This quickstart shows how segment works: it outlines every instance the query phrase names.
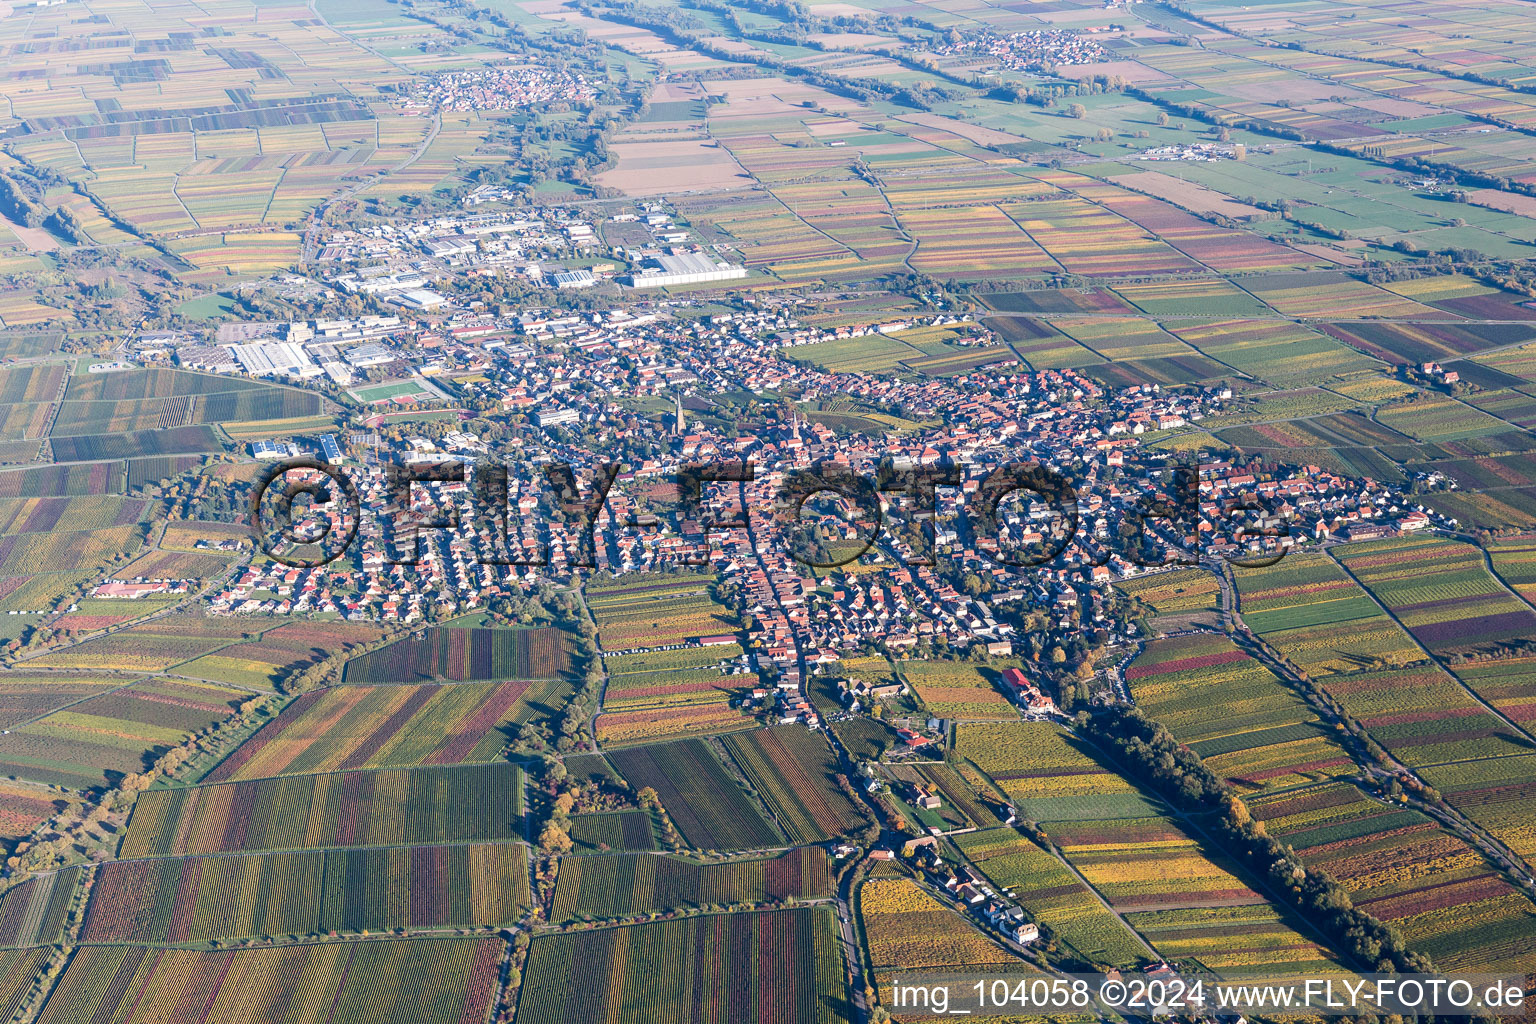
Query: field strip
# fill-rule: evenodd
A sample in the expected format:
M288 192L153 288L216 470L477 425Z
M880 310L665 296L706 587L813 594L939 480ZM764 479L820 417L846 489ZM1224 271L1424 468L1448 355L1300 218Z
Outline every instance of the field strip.
M1253 884L1248 886L1282 914L1282 918L1294 920L1298 926L1295 930L1301 934L1303 927L1324 950L1333 950L1333 944L1312 919L1292 909L1291 905L1277 895L1270 880L1244 864L1242 859L1217 840L1188 813L1168 803L1152 790L1147 790L1169 809L1168 817L1178 822L1180 828L1200 843L1232 860L1242 873L1234 873L1233 877L1246 884L1250 878ZM1081 741L1093 747L1104 764L1111 765L1127 779L1134 778L1132 774L1125 772L1122 763L1107 749L1079 735ZM1338 950L1341 964L1348 958Z
M1001 213L1018 228L1018 230L1046 255L1064 275L1070 273L1054 254L1031 234L1018 219L1011 215L999 204L990 204Z
M655 922L644 920L597 920L590 922L582 921L581 933L647 925ZM679 912L674 910L672 920L724 916L742 913L741 911L723 910L686 910ZM796 896L792 907L835 906L838 902L835 897L812 897ZM568 926L546 923L534 926L532 935L568 934ZM766 902L756 905L745 913L790 909L771 902Z
M1431 653L1389 607L1384 604L1341 560L1335 557L1330 549L1325 547L1324 551L1331 560L1395 623L1424 654L1426 658L1440 672L1446 675L1472 699L1489 713L1519 734L1536 743L1536 736L1486 701L1455 674L1444 667L1438 658ZM1503 580L1494 575L1500 585L1504 586ZM1521 601L1529 607L1529 602Z
M123 863L177 861L207 858L246 858L334 852L340 853L375 850L479 846L523 846L533 848L527 839L474 839L431 842L415 842L344 846L325 846L233 851L215 851L203 853L175 855L116 857L111 861L102 863ZM667 851L656 851L663 854Z
M120 692L146 680L146 677L136 678L121 686L96 693L89 694L77 700L50 710L33 718L14 723L7 728L7 732L17 730L40 721L48 717L96 698L109 696Z
M390 772L407 772L463 769L473 767L491 767L503 764L518 768L526 776L533 760L519 762L494 760L482 762L464 762L454 763L343 768L240 779L229 779L213 782L175 784L161 787L166 790L204 789L218 786L249 785L270 781L310 778L318 776Z

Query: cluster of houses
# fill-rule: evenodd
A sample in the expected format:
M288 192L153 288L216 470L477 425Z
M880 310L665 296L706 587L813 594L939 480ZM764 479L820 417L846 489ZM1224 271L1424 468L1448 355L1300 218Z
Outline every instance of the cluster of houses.
M924 43L925 52L941 56L958 56L968 58L966 66L997 68L1018 71L1036 70L1043 67L1101 63L1114 60L1106 48L1088 34L1064 30L1032 30L1022 32L1003 34L987 32L952 43Z
M567 462L583 475L619 446L647 451L620 471L596 524L596 564L611 572L651 571L701 562L740 586L746 597L748 639L774 671L782 716L813 722L800 677L870 643L894 650L942 641L952 650L980 645L995 657L1017 652L1008 607L1047 608L1062 631L1104 622L1103 585L1143 571L1113 540L1145 495L1168 485L1166 460L1142 447L1147 436L1200 420L1232 399L1221 386L1170 392L1153 385L1112 389L1075 371L988 367L942 379L828 371L767 339L831 337L859 326L815 327L802 300L753 301L732 312L678 317L687 305L672 299L582 313L526 308L508 319L483 311L307 322L299 325L229 324L220 333L226 347L292 338L316 359L366 355L396 374L430 382L445 398L537 427L520 442L524 455ZM578 553L574 536L549 524L547 486L537 475L512 474L508 544L548 565L478 565L472 537L426 531L415 567L390 565L374 532L365 528L345 587L338 588L318 569L291 579L273 568L236 581L215 602L220 611L311 611L410 620L429 606L474 606L478 595L511 592L541 578L565 578ZM845 575L818 589L790 555L768 511L788 471L818 462L838 463L872 474L880 462L898 468L951 467L960 486L941 489L932 515L916 529L887 529L870 552L880 571ZM1146 522L1144 531L1170 550L1199 540L1218 544L1229 505L1257 494L1290 524L1267 542L1277 546L1369 528L1413 529L1423 516L1382 485L1305 467L1268 474L1217 462L1203 474L1199 507L1188 523ZM964 515L990 473L1026 459L1057 469L1075 485L1080 523L1071 547L1047 566L1003 565L964 527ZM483 440L456 428L427 442L387 444L356 474L367 506L388 507L380 460L470 462L492 455ZM731 391L798 395L800 401L749 432L732 433L690 417L681 399ZM720 484L705 487L700 508L686 515L656 507L645 497L686 462L752 461L757 477L744 485ZM818 403L855 400L937 425L900 433L852 432L817 422ZM1058 509L1017 501L1000 512L1001 543L1037 544L1049 540ZM664 398L674 410L659 423L632 404L646 397ZM956 572L983 578L985 595L957 590ZM1023 693L1020 700L1043 709L1044 694ZM446 493L468 507L469 486ZM872 318L863 328L876 331L893 323Z
M481 69L438 73L415 79L411 90L396 100L395 105L405 111L486 111L527 109L535 106L546 107L556 103L589 103L596 98L596 90L582 73L541 62L501 64Z

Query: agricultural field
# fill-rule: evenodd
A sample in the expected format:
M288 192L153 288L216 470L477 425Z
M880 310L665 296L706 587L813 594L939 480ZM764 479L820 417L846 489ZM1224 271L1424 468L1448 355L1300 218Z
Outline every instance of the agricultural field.
M1511 488L1492 493L1469 491L1441 493L1426 497L1426 504L1438 512L1467 527L1475 529L1505 531L1513 530L1528 531L1536 527L1536 488Z
M318 935L332 931L382 931L402 927L414 930L505 926L516 922L530 905L526 851L522 845L508 843L133 860L105 864L98 870L81 933L82 941L172 943L283 935ZM0 903L0 924L3 928L4 905Z
M1318 271L1306 274L1261 275L1244 280L1243 287L1281 314L1303 318L1325 318L1348 309L1351 316L1420 317L1435 318L1437 312L1426 306L1336 271Z
M995 782L1009 796L1020 818L1038 821L1072 821L1111 818L1139 819L1161 813L1158 804L1100 761L1096 751L1055 724L1047 722L1020 722L1004 724L961 723L955 729L955 749Z
M100 433L50 437L50 445L56 462L82 462L223 452L225 446L213 429L206 425L174 425L161 429L143 429L122 433Z
M716 646L609 656L603 660L609 679L603 700L605 710L620 712L650 708L677 707L691 708L726 703L741 690L757 685L756 673L725 674L722 663L733 662L742 655L742 647L733 643Z
M1012 720L1018 717L1017 711L1000 690L999 669L983 668L963 663L938 661L906 661L899 665L898 672L933 716L965 720Z
M1451 675L1429 665L1396 670L1377 670L1326 679L1324 686L1352 716L1358 718L1376 740L1409 766L1430 766L1467 760L1488 759L1488 767L1526 752L1529 741L1509 725L1485 710Z
M430 769L345 772L147 791L138 797L120 855L126 857L178 856L207 853L513 840L522 838L522 773L514 766L503 763L480 766L450 766Z
M1479 696L1517 724L1527 712L1536 682L1518 660L1488 665L1475 660L1453 664L1456 676L1431 663L1412 637L1391 619L1379 614L1340 623L1322 622L1263 634L1266 641L1307 672L1396 759L1417 770L1456 807L1526 856L1536 849L1536 826L1513 808L1536 792L1536 758L1529 754L1529 738L1479 704ZM1462 573L1476 592L1487 593L1489 581L1479 559L1467 564L1467 546L1417 537L1334 549L1364 579L1370 579L1385 603L1414 604L1425 583L1444 586L1453 573ZM1274 601L1280 625L1289 625L1292 604L1312 620L1295 596L1317 586L1338 596L1332 600L1352 602L1366 592L1324 554L1288 558L1270 569L1235 571L1246 609L1249 594ZM1427 556L1421 563L1400 558L1403 550L1418 550ZM1463 631L1476 641L1476 630L1470 627Z
M637 744L688 739L740 731L757 727L757 720L745 712L720 701L706 704L689 706L670 706L618 712L603 712L596 717L595 727L597 738L607 748Z
M1222 634L1195 634L1152 641L1123 673L1135 702L1148 716L1166 726L1176 738L1199 754L1207 766L1243 791L1281 788L1355 772L1358 767L1302 698L1266 668Z
M0 780L0 840L8 850L15 841L29 836L38 826L57 813L68 808L71 801L55 790L43 784L23 782L18 780Z
M1439 969L1449 971L1509 970L1529 974L1536 959L1532 937L1536 930L1536 907L1506 880L1476 850L1417 811L1377 801L1348 783L1336 782L1251 800L1248 807L1270 834L1293 847L1310 867L1324 870L1344 885L1356 906L1399 929L1411 948L1430 956Z
M61 675L11 670L0 674L0 728L9 729L25 722L43 717L55 709L78 702L123 685L123 681L91 675Z
M642 1021L697 1022L750 1019L768 1024L839 1024L851 1019L844 992L843 970L834 915L828 907L696 917L624 927L540 936L531 945L518 1006L519 1024L576 1024L587 1021Z
M219 765L204 781L218 782L369 768L394 768L494 761L511 736L509 726L530 685L529 682L357 686L345 685L306 692Z
M359 646L375 642L385 635L384 629L373 624L311 621L293 621L263 631L259 637L195 659L179 667L178 674L260 689L272 688L306 667ZM177 552L160 552L167 557L205 557Z
M1376 413L1376 420L1383 425L1399 431L1419 441L1432 442L1458 441L1498 433L1507 428L1507 424L1468 404L1442 396L1416 396L1381 408Z
M573 842L575 853L594 853L612 850L625 851L650 851L658 848L650 812L634 810L584 814L572 817L569 835Z
M856 372L875 373L897 371L908 360L924 358L926 354L921 350L895 337L879 335L817 342L812 344L779 350L784 357L809 364L830 373Z
M991 329L1034 370L1092 366L1104 362L1103 357L1085 348L1044 320L1015 316L993 316L983 321Z
M0 947L23 947L61 943L64 936L69 909L83 872L81 867L70 867L50 874L35 876L8 890L0 900Z
M573 857L562 860L549 920L553 921L626 918L662 911L691 908L704 909L716 905L780 903L791 900L827 898L833 889L827 854L821 847L801 847L767 860L743 860L701 864L675 857L659 857L641 853L601 857Z
M1502 585L1486 568L1482 551L1470 545L1434 537L1419 536L1343 547L1335 552L1341 564L1380 600L1420 643L1436 654L1495 650L1504 643L1536 633L1536 614Z
M62 466L37 466L0 472L0 497L68 497L122 492L133 483L122 462L101 462Z
M1437 461L1434 468L1456 482L1461 487L1468 489L1526 487L1536 485L1536 470L1529 453L1499 456L1484 456L1468 459ZM1501 415L1508 415L1507 411L1501 410ZM1535 399L1521 398L1536 403Z
M1516 345L1536 337L1536 330L1527 324L1433 323L1331 324L1323 328L1332 336L1369 355L1391 364L1408 365L1430 361L1446 361L1469 355L1474 356L1482 350ZM1474 365L1498 366L1498 357L1475 357Z
M600 588L590 584L586 591L587 604L598 625L600 642L605 651L614 652L678 644L703 637L733 634L739 627L732 612L713 598L708 590L714 577L688 573L663 576L651 574L608 581Z
M71 599L81 591L82 587L98 578L97 570L47 572L31 575L0 576L0 612L15 612L18 617L45 614L62 605L67 598Z
M422 939L325 943L227 951L159 950L133 945L84 946L75 951L61 980L44 1005L38 1024L77 1024L84 1019L113 1024L140 1024L167 1019L182 1005L205 1007L206 1019L242 1024L283 1019L293 1006L333 1008L336 1020L413 1021L422 1024L470 1024L488 1014L505 945L501 939ZM294 979L290 984L274 984L274 979Z
M349 683L396 683L429 682L442 679L458 681L501 679L560 679L573 671L566 639L560 631L551 627L523 630L452 627L434 627L347 662L343 678Z
M1139 820L1079 821L1049 825L1049 838L1095 890L1117 910L1126 913L1212 904L1243 905L1264 904L1264 899L1237 876L1235 863L1169 818L1146 818Z
M1115 588L1128 597L1138 599L1159 615L1187 615L1191 613L1212 612L1217 611L1219 590L1216 577L1210 573L1196 569L1176 569L1170 571L1148 574L1117 582Z
M976 281L1032 276L1056 267L1057 263L1005 208L994 205L945 209L911 209L898 212L901 225L918 243L909 260L914 269L938 278ZM966 230L955 230L962 223Z
M841 838L861 828L868 821L860 805L851 795L851 785L846 779L839 785L838 761L822 733L795 726L783 726L731 735L721 741L736 764L768 806L782 830L795 843L814 843Z
M1016 956L960 918L912 880L876 878L865 881L858 890L856 902L870 958L877 971L928 968L966 968L992 965L1018 967L1021 963Z
M1260 569L1233 567L1243 620L1294 665L1313 676L1361 671L1365 669L1401 667L1424 659L1423 651L1408 636L1335 561L1323 553L1294 553L1272 566Z
M1304 923L1288 918L1270 905L1236 905L1159 910L1129 914L1126 920L1167 958L1199 966L1227 980L1251 977L1316 977L1345 974L1337 954L1318 943Z
M262 393L273 390L284 390L265 383L248 379L159 367L127 370L104 374L77 374L71 377L64 395L65 401L112 401L157 399L243 392Z
M156 677L93 695L0 736L0 771L10 776L77 789L90 789L115 784L124 775L145 771L162 753L193 735L230 717L250 695L225 686Z
M263 385L259 388L213 392L201 391L164 397L138 397L85 400L67 398L58 405L50 436L56 439L131 431L159 430L205 423L222 425L319 415L322 408L320 396L302 391Z
M1014 894L1019 904L1042 929L1049 929L1058 941L1067 944L1082 962L1099 967L1125 967L1137 965L1149 957L1147 950L1131 931L1119 922L1088 886L1081 882L1055 854L1047 851L1012 828L995 828L957 836L954 843L999 890Z
M1536 818L1531 813L1532 800L1536 798L1536 754L1518 753L1508 756L1469 760L1430 766L1421 770L1422 777L1445 796L1446 800L1496 837L1518 855L1529 861L1536 856Z
M657 794L662 807L684 837L695 848L707 850L753 849L784 845L776 830L765 820L742 787L728 773L706 743L698 738L609 752L609 759L636 791L651 787Z
M1206 278L1186 281L1161 281L1154 283L1127 283L1114 285L1115 293L1139 309L1151 315L1168 314L1208 314L1212 316L1266 316L1270 311L1255 298L1235 285L1221 279Z
M1464 662L1454 667L1454 673L1467 687L1509 719L1529 731L1536 720L1536 659L1527 656L1503 658L1482 662Z
M29 664L40 668L134 671L162 671L253 635L249 625L225 619L204 618L192 615L169 615L158 619L89 641L66 650L33 659Z
M44 947L0 952L0 1014L16 1014L48 960L51 950Z
M35 365L0 368L0 404L11 405L50 402L56 400L65 384L68 368L55 362Z
M172 596L153 596L134 599L95 598L86 597L69 605L69 610L53 619L50 624L54 629L87 632L117 625L144 617L174 604L177 599ZM132 568L154 557L152 552L128 564Z
M59 572L60 567L103 567L119 556L136 552L142 543L148 525L135 519L129 523L87 530L63 530L8 535L0 538L0 578Z

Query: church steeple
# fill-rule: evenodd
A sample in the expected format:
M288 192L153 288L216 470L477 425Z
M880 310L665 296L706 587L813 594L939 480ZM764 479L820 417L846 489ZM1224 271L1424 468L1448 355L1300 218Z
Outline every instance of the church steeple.
M673 395L674 405L674 422L673 429L674 435L680 437L684 435L686 426L686 419L680 397L675 391Z

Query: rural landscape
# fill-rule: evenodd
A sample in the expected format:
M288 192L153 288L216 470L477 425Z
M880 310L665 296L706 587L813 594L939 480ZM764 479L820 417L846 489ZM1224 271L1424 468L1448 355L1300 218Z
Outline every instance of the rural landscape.
M1236 1024L1338 1014L1164 999L1195 986L1288 979L1494 976L1536 998L1536 21L1524 0L305 0L0 1L0 1024L873 1024L945 1020ZM961 1010L918 980L1019 997ZM1046 1005L1019 994L1070 992L1090 977L1097 997ZM1147 1003L1107 1000L1105 984L1158 994Z

